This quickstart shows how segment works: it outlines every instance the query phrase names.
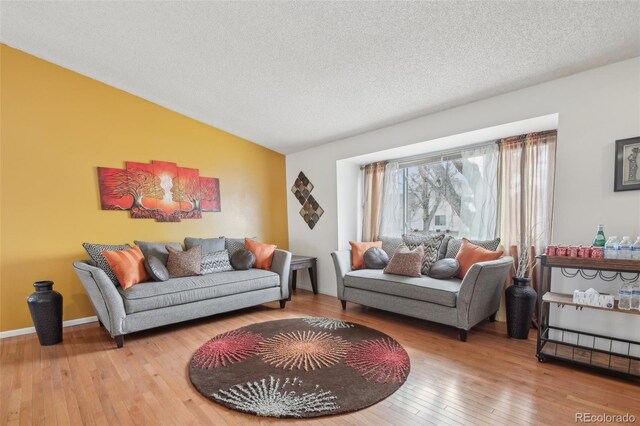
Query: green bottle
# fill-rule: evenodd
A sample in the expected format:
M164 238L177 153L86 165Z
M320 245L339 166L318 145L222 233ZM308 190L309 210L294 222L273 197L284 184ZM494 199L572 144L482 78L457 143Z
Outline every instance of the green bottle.
M594 239L592 246L595 247L604 247L606 242L606 239L603 230L603 225L599 224L597 228L597 232Z

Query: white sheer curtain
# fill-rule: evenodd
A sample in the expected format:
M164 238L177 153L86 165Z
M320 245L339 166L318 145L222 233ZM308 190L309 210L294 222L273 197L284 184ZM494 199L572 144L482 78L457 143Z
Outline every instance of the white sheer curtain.
M396 160L386 164L383 188L381 222L378 236L397 237L402 236L404 223L403 217L404 213L403 196L402 190L403 186L403 170L399 168L399 164Z
M544 248L551 240L555 175L555 165L557 134L556 130L544 132L534 133L507 138L500 141L500 198L501 202L500 217L500 232L501 242L508 255L517 256L517 247L524 245L528 246L532 256L543 253ZM537 269L533 269L531 285L536 291L539 279ZM504 301L498 314L498 319L505 319ZM511 283L507 282L505 288Z
M468 228L465 237L473 239L484 240L496 238L498 231L498 179L499 147L495 142L461 151L462 175L466 183L461 195L460 219Z

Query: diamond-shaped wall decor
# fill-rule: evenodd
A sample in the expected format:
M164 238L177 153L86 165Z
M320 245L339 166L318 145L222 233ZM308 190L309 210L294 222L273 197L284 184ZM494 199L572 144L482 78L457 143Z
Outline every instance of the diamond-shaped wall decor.
M310 195L299 212L300 214L311 229L313 229L320 218L323 215L324 211L320 206L312 195Z
M324 212L324 211L315 199L311 194L314 186L305 175L301 170L291 189L291 191L299 202L303 206L299 212L300 214L311 229L313 229Z
M300 172L291 190L300 203L300 204L304 204L306 200L309 196L314 187L307 177L305 176L303 172Z

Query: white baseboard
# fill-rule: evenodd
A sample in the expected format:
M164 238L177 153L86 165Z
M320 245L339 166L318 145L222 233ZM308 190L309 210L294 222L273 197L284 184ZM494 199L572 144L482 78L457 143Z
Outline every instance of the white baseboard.
M35 333L35 327L28 327L25 328L0 332L0 339L16 336L28 334ZM79 318L73 320L63 321L63 327L68 327L83 324L94 322L98 321L97 316L93 316L89 317Z

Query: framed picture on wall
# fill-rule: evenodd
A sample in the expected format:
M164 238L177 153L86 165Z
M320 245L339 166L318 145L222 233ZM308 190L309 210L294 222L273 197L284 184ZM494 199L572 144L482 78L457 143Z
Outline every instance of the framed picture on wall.
M640 137L635 137L616 141L615 152L615 166L614 191L639 190L640 186Z

